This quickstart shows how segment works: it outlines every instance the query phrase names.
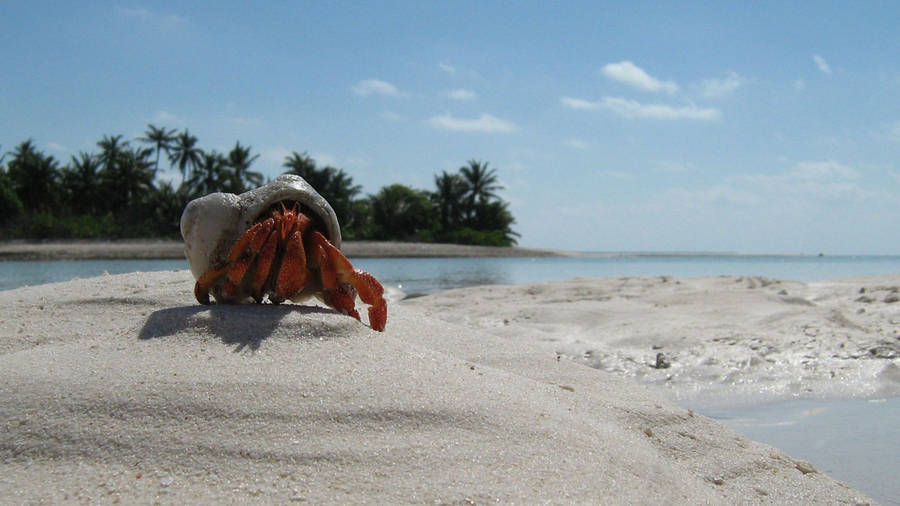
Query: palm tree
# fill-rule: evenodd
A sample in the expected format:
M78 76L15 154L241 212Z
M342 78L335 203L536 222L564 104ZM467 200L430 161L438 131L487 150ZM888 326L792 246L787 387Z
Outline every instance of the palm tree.
M488 162L482 162L474 160L470 160L467 166L460 167L460 172L468 185L468 189L466 201L470 219L476 208L476 204L486 202L493 198L497 198L495 191L505 188L497 184L498 180L495 169L488 169Z
M56 199L60 175L57 162L52 156L47 156L37 150L30 139L19 144L12 153L12 158L8 165L8 176L17 195L26 211L51 211L56 203Z
M301 154L293 151L291 155L286 157L283 166L288 169L287 173L299 175L318 191L320 187L324 187L325 181L322 172L317 169L315 160L313 159L305 152Z
M152 152L151 148L136 148L132 149L121 149L114 160L106 162L100 176L103 184L104 194L102 200L110 210L117 214L122 214L126 209L130 214L141 204L145 203L153 187L155 172L149 158Z
M332 207L342 227L352 227L354 224L353 202L355 198L361 191L361 186L353 184L353 179L342 169L328 166L321 170L324 181L317 190L329 203Z
M477 227L480 230L489 232L492 236L492 245L501 246L509 246L514 245L518 241L514 238L520 236L511 227L515 220L508 209L508 203L501 200L491 200L493 201L479 203L477 213L478 220Z
M468 188L466 181L458 174L453 174L443 171L441 175L435 177L436 192L431 195L433 201L439 212L441 225L444 232L448 231L459 226L462 220L463 206L463 201Z
M207 153L200 151L200 163L194 171L192 176L187 182L187 186L192 197L197 197L226 189L225 187L228 183L226 159L221 154L214 150L214 151Z
M184 180L190 179L189 172L192 174L202 162L202 150L196 146L197 138L189 134L189 132L186 128L182 133L175 138L174 145L170 147L169 156L171 163L177 166Z
M180 216L188 200L188 196L181 191L176 190L173 186L171 182L167 181L158 184L157 190L152 194L152 210L155 233L167 237L173 237L177 236L179 230Z
M159 167L159 161L161 152L165 151L168 157L173 142L176 140L175 129L168 131L165 127L159 128L149 123L144 137L137 138L140 141L153 145L156 156L154 168L158 171Z
M4 169L3 164L6 154L5 152L0 158L0 226L12 221L24 212L24 208L21 201L15 192L13 183L6 170ZM0 237L2 237L2 230L0 230Z
M102 150L99 156L99 161L105 171L113 172L116 170L114 166L118 162L122 152L129 147L128 141L122 141L122 135L111 136L104 135L102 140L97 142L98 147Z
M232 169L230 187L226 190L235 193L241 193L245 191L250 187L255 187L260 186L263 182L264 178L261 173L249 170L250 166L259 156L258 154L250 156L251 146L243 147L238 140L234 147L228 154L226 160L226 166Z
M70 164L63 168L62 177L70 207L77 213L94 213L98 210L100 182L100 174L101 162L96 155L80 152L78 157L72 156Z
M415 239L419 233L430 228L432 213L432 206L425 192L400 184L395 184L381 188L379 193L371 197L371 202L373 222L376 228L376 239L403 240Z

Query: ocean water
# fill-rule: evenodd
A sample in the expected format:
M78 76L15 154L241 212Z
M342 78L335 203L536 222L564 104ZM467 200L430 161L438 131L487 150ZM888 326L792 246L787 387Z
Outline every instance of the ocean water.
M657 276L694 277L724 275L753 275L786 280L805 281L843 278L868 275L900 274L900 256L751 256L729 255L616 255L591 257L507 258L436 258L414 259L391 258L354 260L354 265L372 273L384 284L393 286L412 296L454 288L488 284L517 284L571 279L634 276Z
M887 505L900 505L900 482L896 479L900 469L900 397L891 399L793 400L735 409L705 409L701 406L690 406L697 412L721 422L751 439L777 447L794 458L811 462L817 470L865 492L880 503Z
M772 278L805 281L873 275L900 274L900 256L823 256L655 255L615 255L591 257L518 258L493 258L353 259L354 265L372 273L386 286L398 288L409 296L423 295L442 290L487 284L514 284L584 278L635 276L659 276L692 277L722 275L754 275ZM687 407L718 420L750 438L780 448L796 458L808 460L819 470L867 493L883 504L900 504L900 483L895 478L900 469L900 398L876 400L857 399L826 401L797 400L731 409L698 405ZM141 271L180 270L189 268L184 260L92 260L88 261L0 262L0 290L102 275Z
M720 275L755 275L787 280L808 281L870 275L900 274L900 256L752 256L730 255L655 255L613 255L590 257L509 258L361 258L352 260L355 266L371 272L385 285L393 286L412 296L426 294L448 289L488 284L514 284L563 280L579 277L586 278L663 275L681 277L694 277ZM185 260L82 260L74 261L0 262L0 290L32 285L125 272L188 269Z

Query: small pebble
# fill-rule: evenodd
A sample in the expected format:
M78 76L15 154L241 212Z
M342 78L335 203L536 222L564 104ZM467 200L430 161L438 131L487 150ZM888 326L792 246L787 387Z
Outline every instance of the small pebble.
M815 473L818 471L814 467L810 462L799 460L794 461L795 466L801 473L806 474Z
M656 362L652 367L659 369L665 369L670 368L671 364L668 358L662 353L657 353L656 358Z

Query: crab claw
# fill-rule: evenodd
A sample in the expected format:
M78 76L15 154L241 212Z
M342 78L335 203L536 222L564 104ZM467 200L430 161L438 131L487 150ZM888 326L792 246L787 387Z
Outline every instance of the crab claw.
M375 330L384 332L387 316L386 302L383 297L384 290L382 285L369 273L353 267L347 258L319 232L315 231L312 235L312 241L314 252L319 263L325 302L336 309L358 319L359 315L354 306L356 295L365 303L371 305L368 309L369 325Z

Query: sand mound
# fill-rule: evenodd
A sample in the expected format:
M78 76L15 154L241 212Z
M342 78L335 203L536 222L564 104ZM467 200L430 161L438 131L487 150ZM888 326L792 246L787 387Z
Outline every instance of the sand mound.
M191 300L192 280L186 271L110 276L0 292L0 456L0 493L6 501L193 502L197 501L435 503L503 502L598 503L860 503L869 499L775 449L748 440L717 423L662 400L631 381L557 357L538 346L516 342L470 326L439 320L405 304L391 304L387 332L377 333L351 319L322 308L289 306L199 306Z

